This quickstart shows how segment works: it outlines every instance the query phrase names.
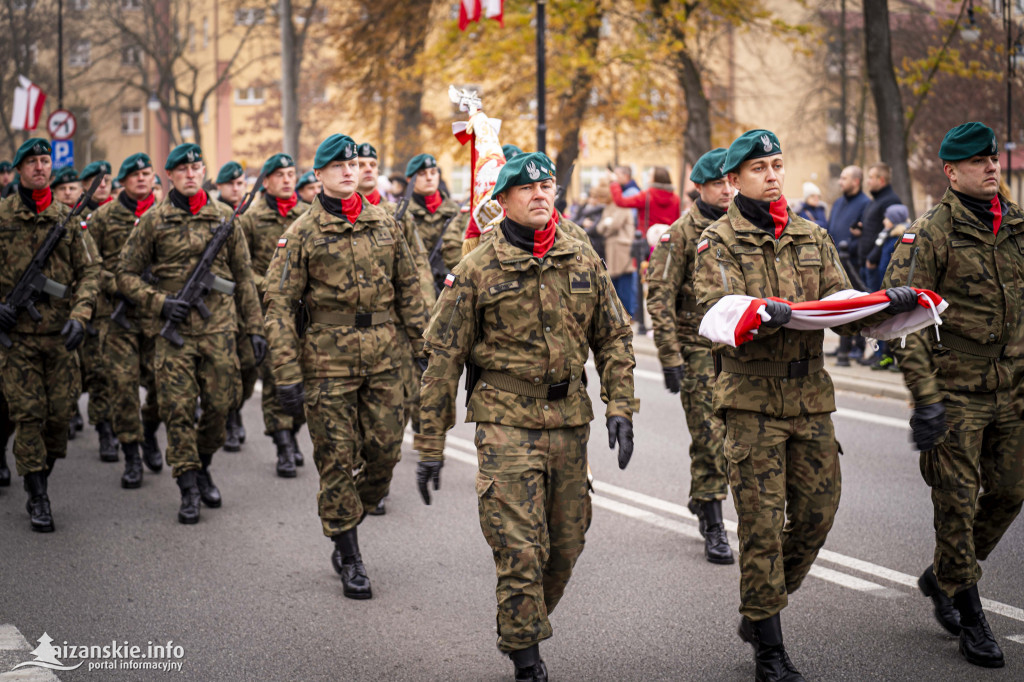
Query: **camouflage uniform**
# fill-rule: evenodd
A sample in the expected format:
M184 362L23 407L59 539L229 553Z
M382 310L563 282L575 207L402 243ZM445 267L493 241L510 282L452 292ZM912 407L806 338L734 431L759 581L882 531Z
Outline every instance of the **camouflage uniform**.
M97 291L101 259L92 238L74 222L43 268L43 275L57 282L75 286L71 299L58 299L43 293L35 304L43 319L35 323L25 311L19 312L16 325L7 333L13 344L10 349L0 346L3 386L15 430L13 451L19 475L47 471L47 458L66 457L68 426L81 388L77 353L66 351L60 331L70 317L84 326L92 316ZM0 201L0 291L10 292L54 224L64 219L70 209L55 200L39 215L26 206L18 193Z
M717 344L713 351L721 356L722 370L714 384L713 407L726 424L724 455L738 517L741 573L741 614L754 621L770 618L787 606L787 595L800 587L832 525L841 493L839 450L829 412L835 411L834 388L822 362L823 332L761 327L755 339L735 348ZM744 294L758 297L775 296L794 302L820 299L850 286L831 239L823 229L789 211L789 223L778 240L743 217L734 200L724 217L705 229L698 244L694 288L698 303L705 312L725 294ZM868 317L857 326L871 324ZM838 333L851 333L837 326Z
M264 334L258 298L253 281L248 247L242 234L236 228L218 254L211 269L214 275L235 282L235 297L213 290L204 300L212 315L204 321L194 307L178 329L185 342L179 349L162 336L155 337L155 375L159 410L167 429L168 444L166 458L176 478L186 471L200 469L224 442L227 413L238 401L240 393L240 366L236 345L236 298L244 314L240 321L246 334ZM165 299L179 291L194 268L214 231L232 212L223 204L210 200L194 216L172 205L169 194L163 201L151 208L142 216L123 247L117 273L118 289L145 313L160 317ZM156 285L147 284L141 277L147 266L158 280ZM195 423L196 398L201 398L202 415L198 427Z
M553 634L548 618L561 597L584 545L584 536L592 516L587 482L586 445L594 409L582 383L588 352L593 349L608 415L630 419L639 406L633 395L632 329L600 260L560 228L546 257L539 259L510 244L500 229L457 264L435 307L425 338L432 358L421 385L421 431L413 444L425 461L442 459L446 431L455 424L457 384L464 363L472 362L484 371L468 403L466 422L477 422L475 439L480 463L476 481L481 528L493 552L498 578L496 591L499 648L506 653L530 647ZM529 391L547 391L551 398L526 397ZM564 398L546 387L559 382Z
M1024 498L1024 398L1021 394L1024 378L1024 214L1017 205L1003 199L1007 209L997 235L964 206L950 189L939 203L912 225L896 248L885 278L886 286L907 285L934 290L948 302L938 340L930 329L908 336L905 349L898 342L892 348L917 407L944 401L949 432L936 448L920 453L920 468L925 481L932 489L936 543L933 572L947 597L977 583L983 573L978 563L990 554L1021 509Z
M715 377L710 341L698 334L701 316L693 288L693 277L697 243L703 230L712 223L695 207L669 227L652 255L648 272L649 284L647 302L653 325L655 342L662 368L683 367L680 396L691 438L690 450L691 474L690 497L698 501L725 500L728 488L723 456L724 424L712 409L712 394Z
M325 211L318 196L305 214L283 234L266 275L266 322L274 379L278 386L304 382L307 418L320 480L318 508L325 536L334 537L356 527L367 509L372 509L387 494L394 466L400 459L405 413L405 391L399 370L405 349L399 347L397 327L403 326L418 355L422 354L422 334L429 316L412 255L399 228L385 211L365 201L354 225ZM311 323L301 339L295 325L295 310L300 299L306 305ZM360 455L365 463L354 478L355 462Z
M454 218L442 236L442 257L449 271L453 270L462 257L462 245L470 217L469 205L468 203L462 207L458 216Z
M445 198L435 212L431 213L423 206L416 202L414 197L409 204L406 215L412 222L423 244L428 257L435 246L442 237L442 229L446 232L457 220L459 206L449 198ZM447 265L452 259L456 264L461 256L461 242L456 250L453 244L445 244L442 240L442 254L443 260Z
M305 213L307 206L298 202L283 218L276 207L272 207L264 197L259 197L238 221L238 227L245 236L251 255L254 282L261 301L267 290L265 274L276 249L278 240L288 227ZM297 431L305 421L301 418L296 418L284 412L276 398L273 373L268 362L257 368L253 359L253 366L263 384L262 407L266 436L282 430ZM246 397L245 392L246 378L244 368L245 362L243 359L243 403ZM251 344L245 343L249 350L248 357L252 358ZM253 390L249 387L249 396Z
M87 416L89 423L97 427L102 421L112 425L116 396L111 378L112 365L108 362L109 358L104 354L103 341L105 335L104 322L95 316L92 325L94 333L87 333L81 345L77 350L81 371L81 391L88 393ZM96 206L83 222L88 226L100 210L116 202L109 198ZM103 290L101 274L99 290Z

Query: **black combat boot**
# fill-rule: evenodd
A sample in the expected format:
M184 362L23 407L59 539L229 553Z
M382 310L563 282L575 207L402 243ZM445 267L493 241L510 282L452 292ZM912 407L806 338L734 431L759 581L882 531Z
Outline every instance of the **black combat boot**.
M509 656L515 667L515 682L547 682L548 678L546 666L539 654L539 646L535 644L525 649L511 652Z
M125 456L125 469L121 479L121 487L127 489L133 489L141 487L143 475L142 463L139 451L139 447L138 443L120 443Z
M6 450L0 450L0 487L7 487L10 485L11 475L10 470L8 467L6 459Z
M49 499L47 493L47 472L31 472L24 477L24 488L29 496L26 506L30 519L32 530L38 532L53 532L55 528L52 518Z
M200 493L197 484L197 472L192 469L181 474L176 480L178 486L181 492L181 504L178 513L178 521L183 524L195 524L199 522L200 514Z
M294 454L295 465L300 467L304 465L304 454L300 451L297 440L297 434L301 427L297 427L291 431L292 437L292 442L295 455Z
M977 585L974 585L955 594L952 601L960 616L959 652L968 662L978 666L990 668L999 668L1004 666L1003 654L993 635L983 612Z
M6 448L15 427L14 423L10 420L7 411L7 405L0 394L0 487L7 487L10 485L11 475L6 458Z
M96 427L99 438L99 451L101 461L108 462L116 462L119 460L118 451L119 444L113 432L111 425L109 421L102 421L96 424Z
M942 592L933 571L934 566L930 565L919 578L918 583L919 589L926 597L930 597L934 605L935 618L944 629L954 636L958 636L961 632L960 615L954 606L953 601Z
M385 498L381 499L373 509L368 511L367 514L375 516L382 516L386 514Z
M751 628L755 645L755 682L803 682L804 678L795 668L789 658L783 644L780 616L777 614L767 619L751 622Z
M196 472L196 481L202 502L207 506L211 508L219 508L222 504L221 494L219 490L213 482L209 472L209 466L212 460L212 454L203 454L199 453L199 458L202 464L202 469Z
M84 421L82 417L79 409L77 403L76 403L72 417L71 425L77 433L84 429Z
M370 599L372 595L371 586L358 547L357 529L353 528L332 538L335 548L331 558L333 566L342 578L344 596L351 599Z
M156 435L160 422L143 422L143 440L141 445L141 449L143 461L146 467L154 473L158 473L162 470L163 464L163 457L159 447Z
M295 449L291 431L286 429L276 431L272 434L272 438L277 448L277 458L276 471L278 476L286 478L294 478L297 474L295 466Z
M705 544L704 551L707 561L716 564L733 564L735 560L732 550L728 543L727 535L722 517L722 503L718 500L701 503L702 510L705 523Z
M240 419L239 412L235 411L230 411L227 416L226 431L226 436L223 449L228 452L239 452L241 448L241 443L238 433Z
M688 502L687 509L697 517L698 521L698 529L702 538L706 538L706 522L701 502L692 498Z
M236 412L236 425L235 430L236 436L240 444L244 444L246 440L246 432L240 410Z

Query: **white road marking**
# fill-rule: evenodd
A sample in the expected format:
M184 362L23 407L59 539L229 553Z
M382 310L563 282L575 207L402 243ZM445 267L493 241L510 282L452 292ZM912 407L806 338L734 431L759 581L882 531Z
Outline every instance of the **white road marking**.
M0 650L23 650L28 651L32 648L16 627L11 624L0 624Z
M1006 639L1020 644L1024 644L1024 635L1011 635L1006 637Z
M59 682L59 678L50 670L39 668L24 668L0 673L0 682ZM0 652L29 651L33 648L14 624L0 624ZM3 657L9 661L13 655ZM9 663L13 666L17 663Z
M903 597L901 593L893 589L844 573L817 565L812 565L809 574L813 576L853 590L870 593L881 597L892 598Z
M0 674L0 682L59 682L59 678L52 672L48 670L39 668L24 668Z

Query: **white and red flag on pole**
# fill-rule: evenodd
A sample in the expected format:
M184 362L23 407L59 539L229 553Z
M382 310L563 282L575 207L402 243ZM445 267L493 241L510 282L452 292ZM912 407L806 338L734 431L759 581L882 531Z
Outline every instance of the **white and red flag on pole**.
M11 121L11 128L15 130L35 130L39 122L46 96L39 87L32 83L28 78L18 75L19 86L14 89L14 102Z
M483 18L492 19L496 20L503 28L503 6L504 0L461 0L460 4L459 25L460 30L464 31L467 27L469 23L478 22Z
M843 290L817 301L794 303L771 297L790 305L792 309L791 320L782 326L798 330L820 330L860 320L886 309L891 304L884 290L869 294L854 290ZM728 295L723 297L706 313L701 322L699 333L714 342L736 347L754 338L762 322L771 319L765 309L765 299L742 295ZM866 326L861 330L864 336L881 340L890 340L902 337L931 325L941 325L940 314L948 307L948 303L936 293L926 289L916 289L918 307L911 311L894 315L874 325Z

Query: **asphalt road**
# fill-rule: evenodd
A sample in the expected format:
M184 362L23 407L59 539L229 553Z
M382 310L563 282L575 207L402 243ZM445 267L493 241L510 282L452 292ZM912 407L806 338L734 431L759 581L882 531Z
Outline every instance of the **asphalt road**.
M49 483L57 532L41 536L30 531L19 481L0 491L0 681L53 677L15 678L7 671L30 656L44 632L58 645L153 644L179 646L181 671L87 670L98 658L59 657L64 665L86 662L76 670L56 672L60 680L512 680L512 664L495 650L493 562L477 521L471 427L460 423L450 435L448 459L434 505L425 508L414 489L415 455L406 443L384 517L370 517L360 528L361 546L375 594L371 601L346 600L328 559L333 545L322 536L315 509L317 480L305 431L299 440L309 461L294 480L276 478L272 444L260 431L259 401L253 400L243 410L249 437L240 454L218 453L212 471L226 501L221 509L203 509L200 525L177 524L178 493L168 472L147 476L141 490L120 489L121 465L100 463L91 428L71 443L69 459L59 463ZM689 482L686 427L678 400L663 390L656 359L640 355L636 382L642 410L636 419L636 453L627 471L619 471L601 419L594 421L590 452L597 493L587 547L553 619L554 637L541 646L552 680L750 680L754 674L751 650L736 637L739 567L705 563L695 522L685 510ZM981 591L1007 661L1005 670L977 669L958 658L956 640L939 629L913 582L930 560L933 546L929 495L908 440L906 405L894 400L840 392L836 426L843 449L843 496L835 526L815 568L783 614L784 637L795 665L811 680L1007 680L1024 678L1024 524L1017 522L985 565ZM736 519L730 502L725 503L727 519Z

